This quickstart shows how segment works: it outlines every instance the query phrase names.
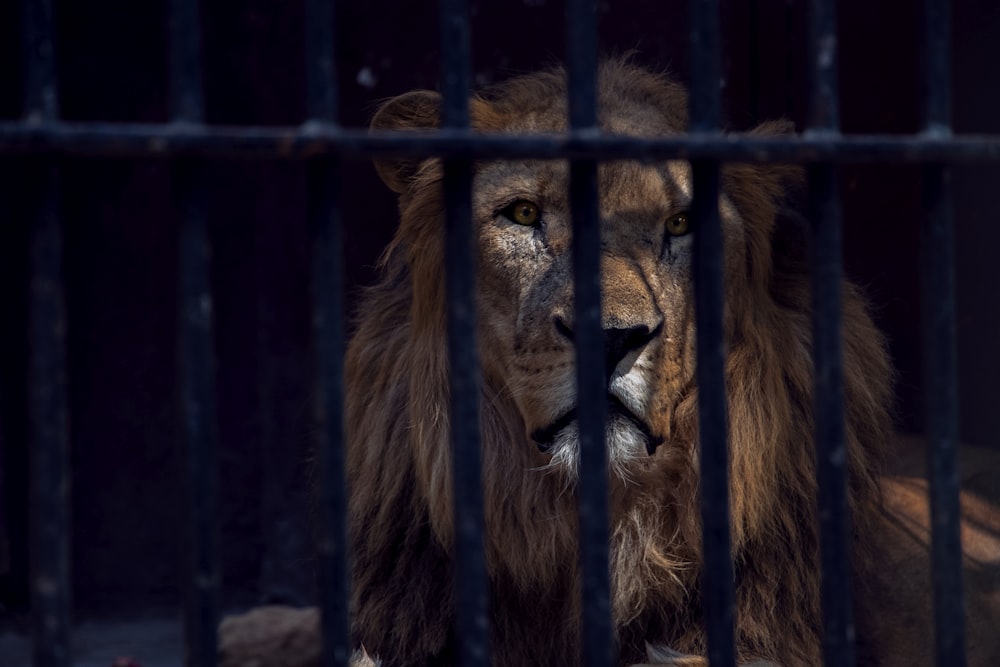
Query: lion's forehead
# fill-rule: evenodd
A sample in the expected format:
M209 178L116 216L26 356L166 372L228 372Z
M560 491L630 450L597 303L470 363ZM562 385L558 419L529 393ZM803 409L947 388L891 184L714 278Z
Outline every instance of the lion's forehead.
M645 163L630 161L614 161L600 164L598 175L599 203L603 217L651 215L658 220L664 216L688 208L691 197L690 167L687 162ZM564 210L568 207L569 169L565 161L497 161L480 166L476 177L475 200L478 208L489 213L517 198L527 198L535 201L544 208L557 207Z
M631 90L622 95L620 91L602 91L598 107L597 124L603 132L620 135L655 137L676 134L684 130L677 125L676 115L666 112L651 100L630 98ZM561 96L547 99L507 99L493 104L488 119L481 119L482 129L494 132L526 134L537 133L562 133L568 129L565 99Z

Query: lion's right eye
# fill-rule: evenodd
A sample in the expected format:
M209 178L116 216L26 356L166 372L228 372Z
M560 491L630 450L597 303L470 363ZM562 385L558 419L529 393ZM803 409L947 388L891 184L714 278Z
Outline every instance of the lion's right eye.
M666 223L666 228L670 235L675 236L682 236L688 233L691 227L689 218L686 213L682 213L669 218Z
M540 208L533 202L522 199L514 202L500 211L506 218L518 224L528 226L534 226L540 221Z

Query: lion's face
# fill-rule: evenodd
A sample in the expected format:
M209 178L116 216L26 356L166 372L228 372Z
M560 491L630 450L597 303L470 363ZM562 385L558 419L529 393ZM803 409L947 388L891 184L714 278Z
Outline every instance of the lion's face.
M604 365L607 381L607 442L611 466L620 472L653 454L670 435L669 420L676 402L693 377L694 312L692 298L693 222L688 214L691 198L690 169L685 163L645 164L618 162L602 165L599 171L603 318L605 341ZM577 439L572 250L572 224L567 197L569 171L565 162L534 162L485 164L475 178L473 214L479 225L481 314L484 344L490 351L486 374L509 391L521 412L528 438L559 467L575 468Z
M524 446L536 450L536 463L573 475L576 469L578 437L574 337L572 222L568 201L569 169L566 161L479 161L473 185L473 217L478 230L480 334L484 375L489 387L515 404L523 422ZM698 231L689 215L692 193L690 164L680 161L649 163L617 161L600 164L598 176L605 353L603 363L607 381L607 444L611 469L623 478L655 457L659 447L671 447L672 421L678 402L693 389L694 362L693 243ZM662 136L685 131L686 98L683 89L649 73L617 85L612 73L602 77L600 125L603 131L619 135ZM502 96L472 99L471 114L475 129L496 133L565 132L564 83L559 76L543 76L506 84ZM440 173L434 161L418 165L382 162L378 167L385 181L400 194L405 238L407 222L422 220L432 207L439 215L440 207L425 198ZM395 130L435 127L440 98L434 93L410 93L384 106L373 126ZM719 202L724 227L727 275L738 276L745 259L744 223L726 195ZM426 226L412 231L415 242L425 245ZM439 265L426 268L427 276L440 276ZM410 261L428 261L419 255Z
M693 242L697 232L689 213L692 194L690 164L679 161L647 164L618 161L601 164L598 176L602 253L602 322L605 338L604 365L607 381L607 444L612 470L624 477L669 441L674 407L694 381L694 311L692 295ZM529 441L551 460L552 467L575 472L578 439L574 339L572 223L568 200L569 170L565 160L481 163L474 182L473 216L479 226L481 314L487 377L510 393L520 411ZM641 98L602 104L601 129L618 134L661 136L682 131L677 115L664 111L664 99ZM497 130L505 132L565 131L564 113L560 103L518 110L508 101L488 116ZM740 263L741 220L724 197L722 211L731 268ZM684 105L683 96L666 102Z

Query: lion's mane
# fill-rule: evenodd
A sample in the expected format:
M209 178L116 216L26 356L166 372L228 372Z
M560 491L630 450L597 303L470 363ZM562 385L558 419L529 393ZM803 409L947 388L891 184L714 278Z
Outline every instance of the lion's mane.
M381 262L382 280L364 294L346 362L354 621L356 641L391 665L447 664L453 654L452 505L442 231L443 206L440 164L432 160L379 166L385 180L399 192L399 230ZM741 659L780 659L783 665L820 664L819 589L809 283L802 259L797 225L780 214L786 184L795 178L795 168L731 164L723 169L723 189L746 225L743 275L728 275L726 296L727 380L731 458L731 514L737 602L737 644ZM483 477L494 650L496 665L566 665L580 662L575 493L530 465L536 452L489 348L483 348L481 411ZM701 573L697 464L697 395L692 381L678 391L656 471L630 484L612 484L611 515L612 602L622 664L644 660L646 641L696 655L705 649L699 589ZM891 372L884 346L857 289L843 283L844 400L853 535L864 536L873 517L880 452L888 431ZM686 97L679 85L623 61L604 63L599 74L600 104L655 103L681 132L686 128ZM493 130L538 99L565 100L565 76L555 70L513 79L472 100L472 122L478 130ZM411 106L408 118L377 116L374 126L413 129L432 124L438 110ZM853 566L859 576L870 566L863 538L855 536ZM785 131L779 123L759 131Z

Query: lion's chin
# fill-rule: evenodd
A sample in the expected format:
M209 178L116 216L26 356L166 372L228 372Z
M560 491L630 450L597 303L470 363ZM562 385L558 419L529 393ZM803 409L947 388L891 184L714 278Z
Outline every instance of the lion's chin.
M613 397L609 397L605 436L609 465L613 473L625 474L631 463L646 459L654 454L663 439L652 434L647 425ZM532 438L542 453L551 455L549 467L561 469L575 476L579 458L579 429L576 408L573 408L547 426L532 433Z

